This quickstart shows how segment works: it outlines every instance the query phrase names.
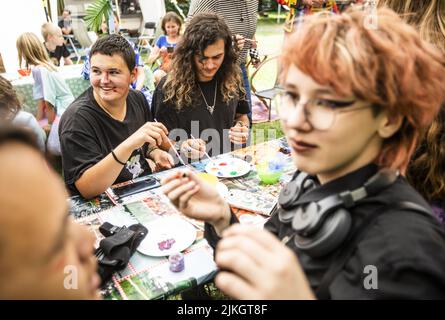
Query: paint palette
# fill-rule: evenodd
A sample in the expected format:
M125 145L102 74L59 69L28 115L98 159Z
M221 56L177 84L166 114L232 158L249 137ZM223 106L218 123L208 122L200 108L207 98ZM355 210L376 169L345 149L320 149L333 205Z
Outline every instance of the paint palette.
M141 253L145 255L158 257L167 256L180 252L192 245L196 238L196 230L194 226L180 217L171 216L169 217L160 218L146 224L148 231L146 238L142 241L137 250Z
M229 194L229 191L226 185L225 186L222 182L218 182L215 187L222 198L226 198Z
M209 161L205 168L206 172L220 178L234 178L242 176L250 172L251 168L250 164L247 162L237 158L227 158L223 159L212 159L212 161Z

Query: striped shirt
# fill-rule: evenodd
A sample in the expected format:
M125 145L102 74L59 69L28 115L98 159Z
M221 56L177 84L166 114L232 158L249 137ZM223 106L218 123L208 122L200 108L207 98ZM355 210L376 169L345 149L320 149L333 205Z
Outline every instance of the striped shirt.
M221 16L225 21L233 34L239 34L249 39L253 38L256 32L257 20L258 0L192 0L188 14L187 23L196 13L208 12L215 13ZM251 44L250 42L246 41L238 59L241 64L246 62L247 53L250 48Z

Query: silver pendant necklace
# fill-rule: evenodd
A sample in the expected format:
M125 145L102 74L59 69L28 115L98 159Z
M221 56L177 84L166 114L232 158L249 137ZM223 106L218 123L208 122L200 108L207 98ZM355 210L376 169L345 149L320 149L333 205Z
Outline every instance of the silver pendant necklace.
M215 85L214 96L213 105L210 105L208 104L206 99L201 88L200 84L198 83L199 88L203 99L206 105L207 110L209 111L212 116L215 106L216 102L217 88L217 81L216 79Z

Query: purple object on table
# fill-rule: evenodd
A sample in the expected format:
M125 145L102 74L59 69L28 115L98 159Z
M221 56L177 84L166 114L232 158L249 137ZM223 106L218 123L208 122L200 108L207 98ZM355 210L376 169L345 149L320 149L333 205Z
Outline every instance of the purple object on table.
M180 253L177 253L170 256L169 257L169 264L170 262L169 269L173 272L179 272L183 271L185 266L184 263L184 255Z

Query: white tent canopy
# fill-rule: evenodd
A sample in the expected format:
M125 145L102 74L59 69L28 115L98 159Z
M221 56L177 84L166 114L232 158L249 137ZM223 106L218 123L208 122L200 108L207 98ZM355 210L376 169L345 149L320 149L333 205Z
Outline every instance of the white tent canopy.
M5 68L7 73L14 73L19 69L16 45L16 40L21 33L28 32L32 32L41 38L40 28L42 24L46 22L46 19L43 5L41 0L16 0L7 2L9 3L0 11L0 30L2 30L1 43L0 50Z
M16 73L19 68L16 46L16 40L19 35L25 32L32 32L42 39L40 29L42 24L46 22L44 7L42 0L16 0L8 1L7 7L0 11L0 30L3 30L1 39L2 39L0 50L4 65L7 73ZM143 18L143 23L148 22L158 22L165 13L165 7L164 0L139 0ZM66 6L72 9L72 14L76 15L80 13L84 14L86 6L95 1L92 0L65 0ZM48 13L55 24L58 21L57 10L57 0L46 0L50 2L51 12Z

